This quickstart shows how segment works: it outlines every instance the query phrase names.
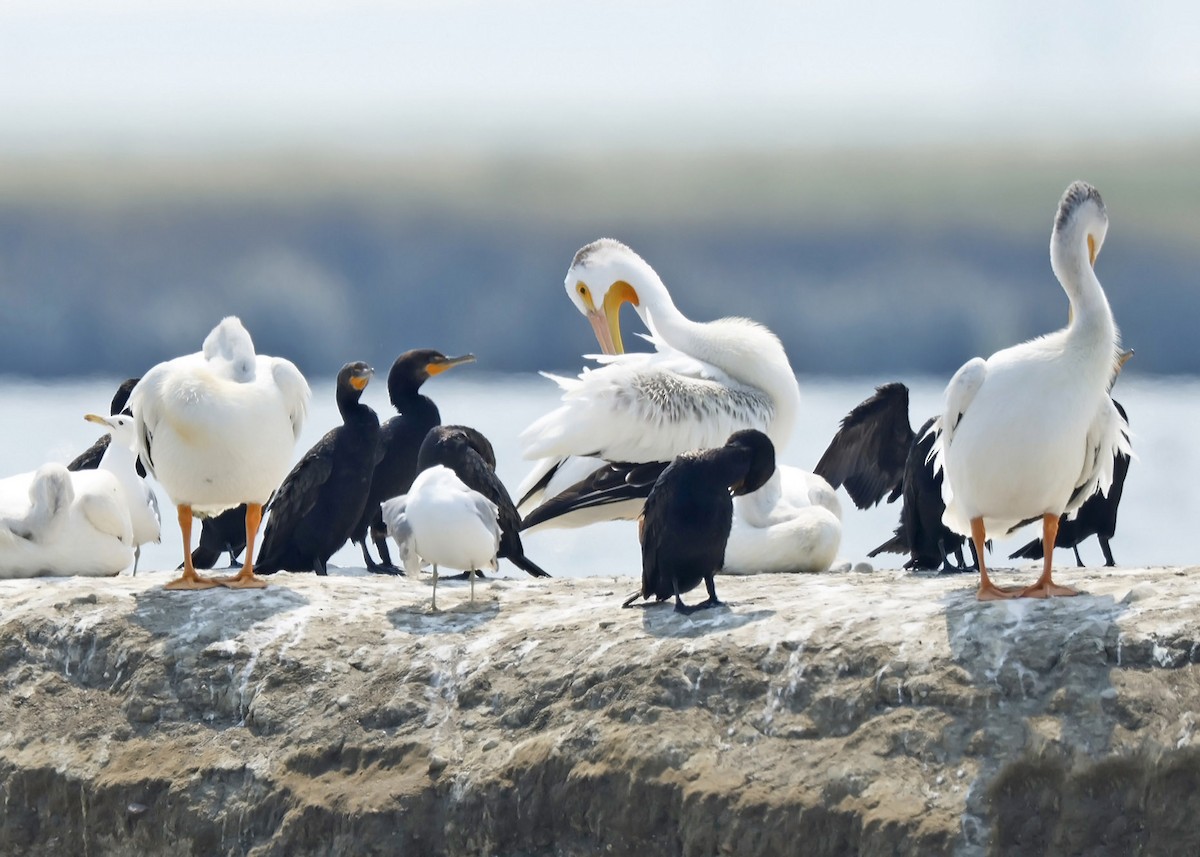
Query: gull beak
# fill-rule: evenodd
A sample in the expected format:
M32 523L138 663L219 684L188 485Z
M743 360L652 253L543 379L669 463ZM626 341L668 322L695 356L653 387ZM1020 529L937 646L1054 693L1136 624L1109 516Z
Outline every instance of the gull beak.
M84 416L85 420L105 426L109 428L113 428L108 419L99 415L89 413Z

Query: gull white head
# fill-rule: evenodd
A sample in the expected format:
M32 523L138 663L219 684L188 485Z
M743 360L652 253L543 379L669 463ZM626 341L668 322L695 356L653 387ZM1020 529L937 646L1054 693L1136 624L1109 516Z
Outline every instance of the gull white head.
M136 449L136 436L135 421L133 417L121 414L114 415L106 417L94 414L85 414L85 420L104 426L111 438L111 442L132 451Z
M1052 268L1060 281L1064 283L1073 280L1086 269L1093 267L1104 240L1108 225L1108 219L1104 203L1098 191L1085 181L1075 181L1067 188L1059 204L1055 218L1050 247Z
M576 307L590 322L602 351L606 354L624 353L619 318L621 305L631 303L651 332L656 331L652 319L655 310L673 306L664 284L653 269L635 252L621 242L608 238L601 238L586 245L575 254L564 283L568 295Z
M229 364L232 379L239 382L248 382L254 380L256 356L253 343L249 334L238 317L230 316L223 319L205 338L203 346L203 356L208 361L220 361Z

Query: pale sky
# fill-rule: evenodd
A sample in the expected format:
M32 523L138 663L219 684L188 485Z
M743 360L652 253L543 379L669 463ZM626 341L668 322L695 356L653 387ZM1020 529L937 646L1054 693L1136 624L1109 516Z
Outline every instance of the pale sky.
M414 0L410 2L297 0L221 0L207 3L152 0L0 0L0 152L336 149L372 151L649 148L1019 140L1141 140L1200 136L1200 4L1194 2L1122 3L1109 0L785 3L760 0L578 3L561 0Z

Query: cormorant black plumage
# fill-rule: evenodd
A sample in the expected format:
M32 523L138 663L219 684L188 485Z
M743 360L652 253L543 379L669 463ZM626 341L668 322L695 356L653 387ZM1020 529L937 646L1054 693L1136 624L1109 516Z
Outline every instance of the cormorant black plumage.
M377 456L380 426L376 413L360 399L373 371L366 363L356 362L344 365L337 376L336 397L343 424L332 429L301 458L284 480L268 504L270 512L255 569L259 574L269 574L280 570L313 571L324 576L327 560L347 541L361 517Z
M1072 548L1079 568L1084 566L1078 548L1079 543L1093 535L1097 536L1107 567L1116 566L1109 543L1115 533L1118 509L1123 492L1123 486L1130 466L1131 456L1124 453L1117 453L1114 457L1113 482L1107 494L1095 493L1083 503L1072 518L1062 515L1054 545L1058 548ZM1024 558L1036 560L1044 557L1043 539L1037 538L1023 546L1010 555L1010 559ZM1114 398L1113 403L1124 420L1128 436L1128 418L1125 409Z
M942 477L928 457L936 436L930 430L934 420L930 419L914 434L909 419L909 390L903 383L894 382L877 387L875 394L854 408L842 421L840 428L814 470L835 488L843 485L858 508L865 509L878 504L886 494L889 504L902 496L901 520L893 538L871 551L870 558L884 552L910 555L903 568L918 570L937 569L947 572L968 570L961 552L965 539L942 524L944 508L941 491ZM949 562L951 553L957 558L957 566Z
M645 502L639 529L642 546L643 573L641 589L623 603L626 608L640 598L654 597L660 602L675 596L675 611L685 613L720 605L715 589L714 575L722 568L733 515L732 496L747 494L763 486L775 471L775 450L768 436L756 430L743 430L732 434L723 447L686 452L675 458L659 476ZM680 596L704 581L709 597L698 605L686 606Z
M90 447L70 462L67 466L68 471L76 471L92 469L97 469L102 458L111 440L111 435L106 432L99 437ZM109 413L113 416L122 413L131 416L132 414L127 407L128 399L132 390L141 378L130 378L120 384L112 400ZM136 464L138 475L144 478L147 474L139 458Z
M389 372L387 383L389 399L398 413L381 425L378 458L363 513L351 536L352 540L360 544L367 569L379 573L402 573L393 565L387 545L387 532L380 510L380 503L408 492L417 473L417 457L422 442L430 429L440 424L440 414L435 403L419 391L423 383L432 376L475 359L471 354L451 358L433 349L416 349L407 351L396 358ZM381 562L377 564L368 551L368 536L375 543Z
M534 577L550 577L547 573L525 555L519 532L520 519L510 495L495 473L496 459L490 442L478 431L466 425L436 426L428 432L420 447L417 463L418 473L439 463L453 470L461 481L496 504L501 532L498 558L504 558Z

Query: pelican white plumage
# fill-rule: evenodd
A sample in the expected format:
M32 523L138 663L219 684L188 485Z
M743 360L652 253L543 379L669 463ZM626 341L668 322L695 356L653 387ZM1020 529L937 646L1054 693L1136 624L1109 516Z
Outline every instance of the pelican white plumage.
M765 432L779 451L786 446L797 418L800 398L797 381L780 341L769 329L743 318L727 318L709 322L692 322L677 309L663 281L648 263L626 245L611 239L600 239L580 249L565 276L566 291L578 310L587 317L605 354L594 358L600 365L573 378L550 376L563 390L562 405L529 426L521 435L525 457L540 460L520 488L522 511L532 512L537 504L563 494L563 501L549 505L529 519L530 523L576 526L596 521L637 518L656 473L615 502L613 493L599 504L589 482L603 460L623 464L665 463L689 449L720 447L734 431L753 428ZM727 571L825 570L831 563L841 542L840 503L825 481L795 467L780 467L761 492L738 499L726 559ZM623 353L618 310L631 303L650 332L653 353Z
M1042 519L1044 544L1054 544L1060 515L1075 509L1097 490L1108 491L1117 452L1129 451L1120 416L1107 392L1118 366L1119 335L1108 301L1093 268L1106 234L1108 218L1100 193L1085 182L1074 182L1065 191L1055 217L1050 245L1051 266L1071 304L1068 327L997 352L986 360L976 357L959 369L947 387L939 437L932 450L933 459L943 470L944 524L954 531L973 538L980 561L980 600L1025 596L1076 595L1076 590L1053 583L1051 576L1053 550L1046 553L1042 576L1032 587L1009 589L998 588L989 579L983 558L986 532L1004 532L1023 522Z
M501 530L498 520L499 506L462 482L451 468L438 464L421 471L416 477L407 495L387 501L382 506L382 514L390 535L396 541L408 575L415 578L422 561L432 564L433 574L432 610L437 610L436 593L439 565L466 571L471 583L471 599L473 603L475 573L485 568L497 571Z
M140 457L149 472L161 483L177 509L184 545L183 575L166 586L175 589L201 589L222 584L238 588L266 586L253 572L254 539L261 521L262 507L289 470L295 442L299 436L311 394L305 378L288 359L256 355L250 335L236 317L226 317L207 335L201 351L160 363L146 373L131 394L130 405L135 416ZM247 549L240 574L225 580L199 577L191 561L191 517L214 514L246 502Z
M128 566L133 559L132 534L129 514L121 487L115 476L107 471L90 470L73 473L60 463L49 463L34 471L0 480L0 578L77 575L90 576L113 576Z
M111 438L99 462L98 469L109 472L118 480L129 512L134 548L134 575L137 571L142 544L161 541L161 517L156 495L146 480L139 476L136 469L136 440L135 419L119 413L109 417L92 414L85 415L85 419L103 426Z

